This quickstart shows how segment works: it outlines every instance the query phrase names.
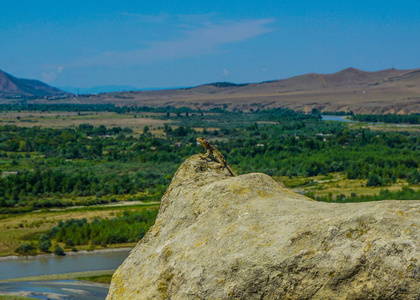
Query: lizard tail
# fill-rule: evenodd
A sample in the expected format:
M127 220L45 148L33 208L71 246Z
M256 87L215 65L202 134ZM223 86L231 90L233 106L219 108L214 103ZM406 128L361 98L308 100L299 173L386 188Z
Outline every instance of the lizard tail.
M229 165L226 165L227 169L228 169L232 176L238 176Z

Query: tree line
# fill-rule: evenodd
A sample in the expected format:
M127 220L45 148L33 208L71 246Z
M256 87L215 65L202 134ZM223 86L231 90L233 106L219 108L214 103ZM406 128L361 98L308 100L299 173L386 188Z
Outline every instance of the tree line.
M385 123L397 123L416 124L420 124L420 114L416 114L404 115L388 114L383 115L363 114L352 115L350 120L353 120L363 122L376 123L380 122Z

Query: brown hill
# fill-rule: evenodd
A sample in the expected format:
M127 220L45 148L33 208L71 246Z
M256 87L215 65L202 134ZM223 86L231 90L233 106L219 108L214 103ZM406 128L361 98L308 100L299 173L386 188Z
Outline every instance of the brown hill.
M228 107L228 109L247 109L283 107L307 112L315 108L325 111L352 111L356 113L394 113L399 114L420 113L420 69L406 70L389 69L375 72L367 72L351 68L332 74L322 74L312 73L281 80L258 83L236 85L224 82L220 83L207 84L191 88L166 90L106 93L73 100L79 103L112 103L119 105L153 106L158 107L171 105L177 107L185 106L195 108L208 109L214 107Z
M69 94L58 89L50 86L42 82L37 80L25 79L20 79L13 76L0 70L0 98L15 98L38 97L56 97L60 96L69 95Z

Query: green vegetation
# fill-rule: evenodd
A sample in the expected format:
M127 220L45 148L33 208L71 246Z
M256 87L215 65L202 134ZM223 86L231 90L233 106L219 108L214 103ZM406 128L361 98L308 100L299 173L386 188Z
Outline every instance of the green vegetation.
M40 238L39 239L38 247L41 252L49 252L49 248L51 247L51 241L49 237L45 234L41 234ZM61 252L59 251L61 250L57 249L58 252Z
M163 151L150 151L154 146L160 144L159 140L145 134L138 139L123 136L120 132L129 131L118 128L112 128L108 130L105 126L94 127L90 125L80 125L77 130L63 129L20 128L15 126L0 126L0 169L18 171L19 175L11 175L0 179L0 212L22 212L42 208L102 204L112 202L112 197L102 198L107 195L121 195L125 194L134 195L139 192L143 192L143 197L133 196L132 200L140 200L159 199L164 191L181 158L170 151L169 147ZM79 199L85 196L96 196L88 201ZM107 133L115 138L106 138Z
M0 107L4 115L18 116L35 111L48 112L48 117L60 122L61 117L54 118L54 112L73 112L73 117L85 122L71 127L55 128L38 126L29 128L22 127L23 117L13 125L0 123L0 171L4 173L0 181L0 217L12 220L12 214L18 215L34 211L85 206L84 212L76 217L68 215L55 219L52 223L39 225L39 229L28 230L28 224L23 222L10 226L10 232L27 230L31 233L16 246L15 239L0 253L7 253L11 247L22 255L46 252L61 252L58 247L65 250L108 246L134 242L141 238L154 221L155 212L146 212L151 216L135 216L138 211L103 216L101 205L122 201L159 201L180 163L191 155L205 151L195 140L199 135L205 137L225 155L229 163L237 173L263 172L282 182L296 191L304 193L320 201L351 202L397 199L419 199L420 132L416 130L406 131L381 131L345 123L322 121L317 110L308 115L284 109L264 110L252 105L248 112L238 111L227 111L222 107L207 111L179 108L116 107L112 105L26 105L26 106L4 105ZM130 126L117 126L122 117L138 124L134 131ZM105 119L110 126L100 125Z
M33 255L37 253L37 247L41 252L50 253L52 242L54 242L53 253L58 256L65 256L64 250L60 245L64 245L64 249L71 249L71 251L77 251L77 247L85 245L89 245L89 250L93 250L97 246L104 248L109 245L116 244L133 243L139 241L153 224L157 215L158 209L146 209L148 210L134 211L125 210L110 218L106 218L94 217L90 222L85 218L79 219L71 218L64 221L60 220L56 226L42 233L39 232L25 236L28 241L16 248L15 253L22 255Z
M58 256L64 256L66 255L63 249L57 244L56 244L54 248L54 254Z
M116 206L112 205L106 206L101 205L77 207L70 207L66 209L48 210L16 214L0 215L0 256L4 256L18 254L14 251L24 243L35 246L35 250L31 253L22 255L53 253L53 249L54 244L58 244L66 251L72 251L91 250L93 245L89 244L72 247L66 247L65 243L58 243L48 237L47 232L61 221L65 222L65 220L86 218L89 223L95 218L104 219L112 219L126 210L133 212L137 212L145 210L158 210L160 204L155 202L149 204L137 202L126 202ZM136 243L123 243L121 244L110 244L106 246L107 249L119 247L133 247ZM51 241L51 246L45 251L40 249L39 245L45 241L45 236ZM100 245L94 245L94 249L105 249Z
M132 200L160 199L177 167L185 158L202 150L195 142L197 135L203 135L216 144L221 151L227 155L229 163L240 173L263 172L273 176L308 177L337 172L345 173L348 179L366 179L368 186L390 186L398 179L404 179L410 184L418 184L420 177L418 170L420 159L420 138L418 132L377 132L366 129L348 129L344 123L321 121L318 113L306 115L283 109L263 110L256 109L246 113L240 111L228 112L222 109L213 109L211 113L195 113L187 108L183 116L180 108L177 114L160 114L155 116L168 122L161 129L166 136L159 137L151 133L148 126L143 127L143 133L135 138L130 128L95 126L84 123L73 129L23 128L12 125L0 126L0 170L20 172L0 179L0 212L7 213L23 212L43 208L110 203L118 195L133 195Z
M99 245L105 247L109 244L116 244L133 242L137 242L145 235L149 228L154 222L157 214L157 210L147 210L145 211L135 212L125 211L110 219L103 219L95 218L89 223L86 218L80 219L69 219L64 222L60 221L57 225L47 232L48 237L58 242L64 243L68 248L81 245L86 245L91 244L92 246ZM54 253L58 255L55 249Z
M400 115L393 114L379 115L363 114L359 114L357 115L353 115L351 116L351 120L374 123L380 122L387 123L397 123L416 124L420 124L420 114Z
M110 284L112 279L112 274L107 274L105 275L101 275L85 277L77 277L74 279L81 280L97 283Z
M38 104L22 103L20 104L0 104L0 112L10 112L15 111L19 112L23 111L30 112L34 112L38 111L43 112L78 112L80 114L91 112L114 112L119 114L147 112L164 113L168 113L199 112L199 110L194 110L186 107L176 108L172 106L161 107L135 106L117 106L114 104L70 104L66 103L60 104ZM220 86L218 87L237 86L243 86L243 84L223 83L215 83L210 85Z
M16 253L22 255L34 255L36 252L36 248L34 244L32 243L24 243L15 250Z
M342 194L333 197L331 192L328 196L315 196L314 193L307 193L306 196L311 197L318 201L340 203L347 203L375 201L388 200L388 199L401 200L420 200L420 190L414 190L404 186L401 191L392 192L387 189L382 189L379 194L375 195L357 195L353 193L349 196Z

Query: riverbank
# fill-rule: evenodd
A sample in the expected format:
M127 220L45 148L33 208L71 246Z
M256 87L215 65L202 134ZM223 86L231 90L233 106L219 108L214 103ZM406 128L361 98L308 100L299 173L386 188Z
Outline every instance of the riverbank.
M26 297L24 296L20 296L12 294L8 294L10 295L0 295L0 300L32 300L33 298Z
M102 253L110 253L123 252L130 251L134 246L133 247L129 247L113 248L108 249L88 250L81 250L76 252L70 251L72 252L65 252L67 257L68 256L85 255L90 254L90 255ZM3 261L27 260L31 259L48 258L58 257L56 255L51 253L52 254L41 254L29 256L17 256L15 255L0 257L0 262Z
M110 270L87 271L81 272L75 272L59 274L54 274L35 276L24 277L11 279L0 280L0 283L15 282L35 281L64 280L77 280L77 278L82 277L88 277L108 275L112 275L115 271L115 268ZM100 284L98 283L91 283L94 284Z
M35 212L47 212L45 211L53 212L79 209L83 209L87 207L100 208L106 207L110 208L126 206L133 206L137 205L144 206L159 205L161 201L152 201L148 202L140 201L119 201L121 202L117 202L105 204L101 204L89 206L72 206L64 208L56 208L37 210L32 211Z

